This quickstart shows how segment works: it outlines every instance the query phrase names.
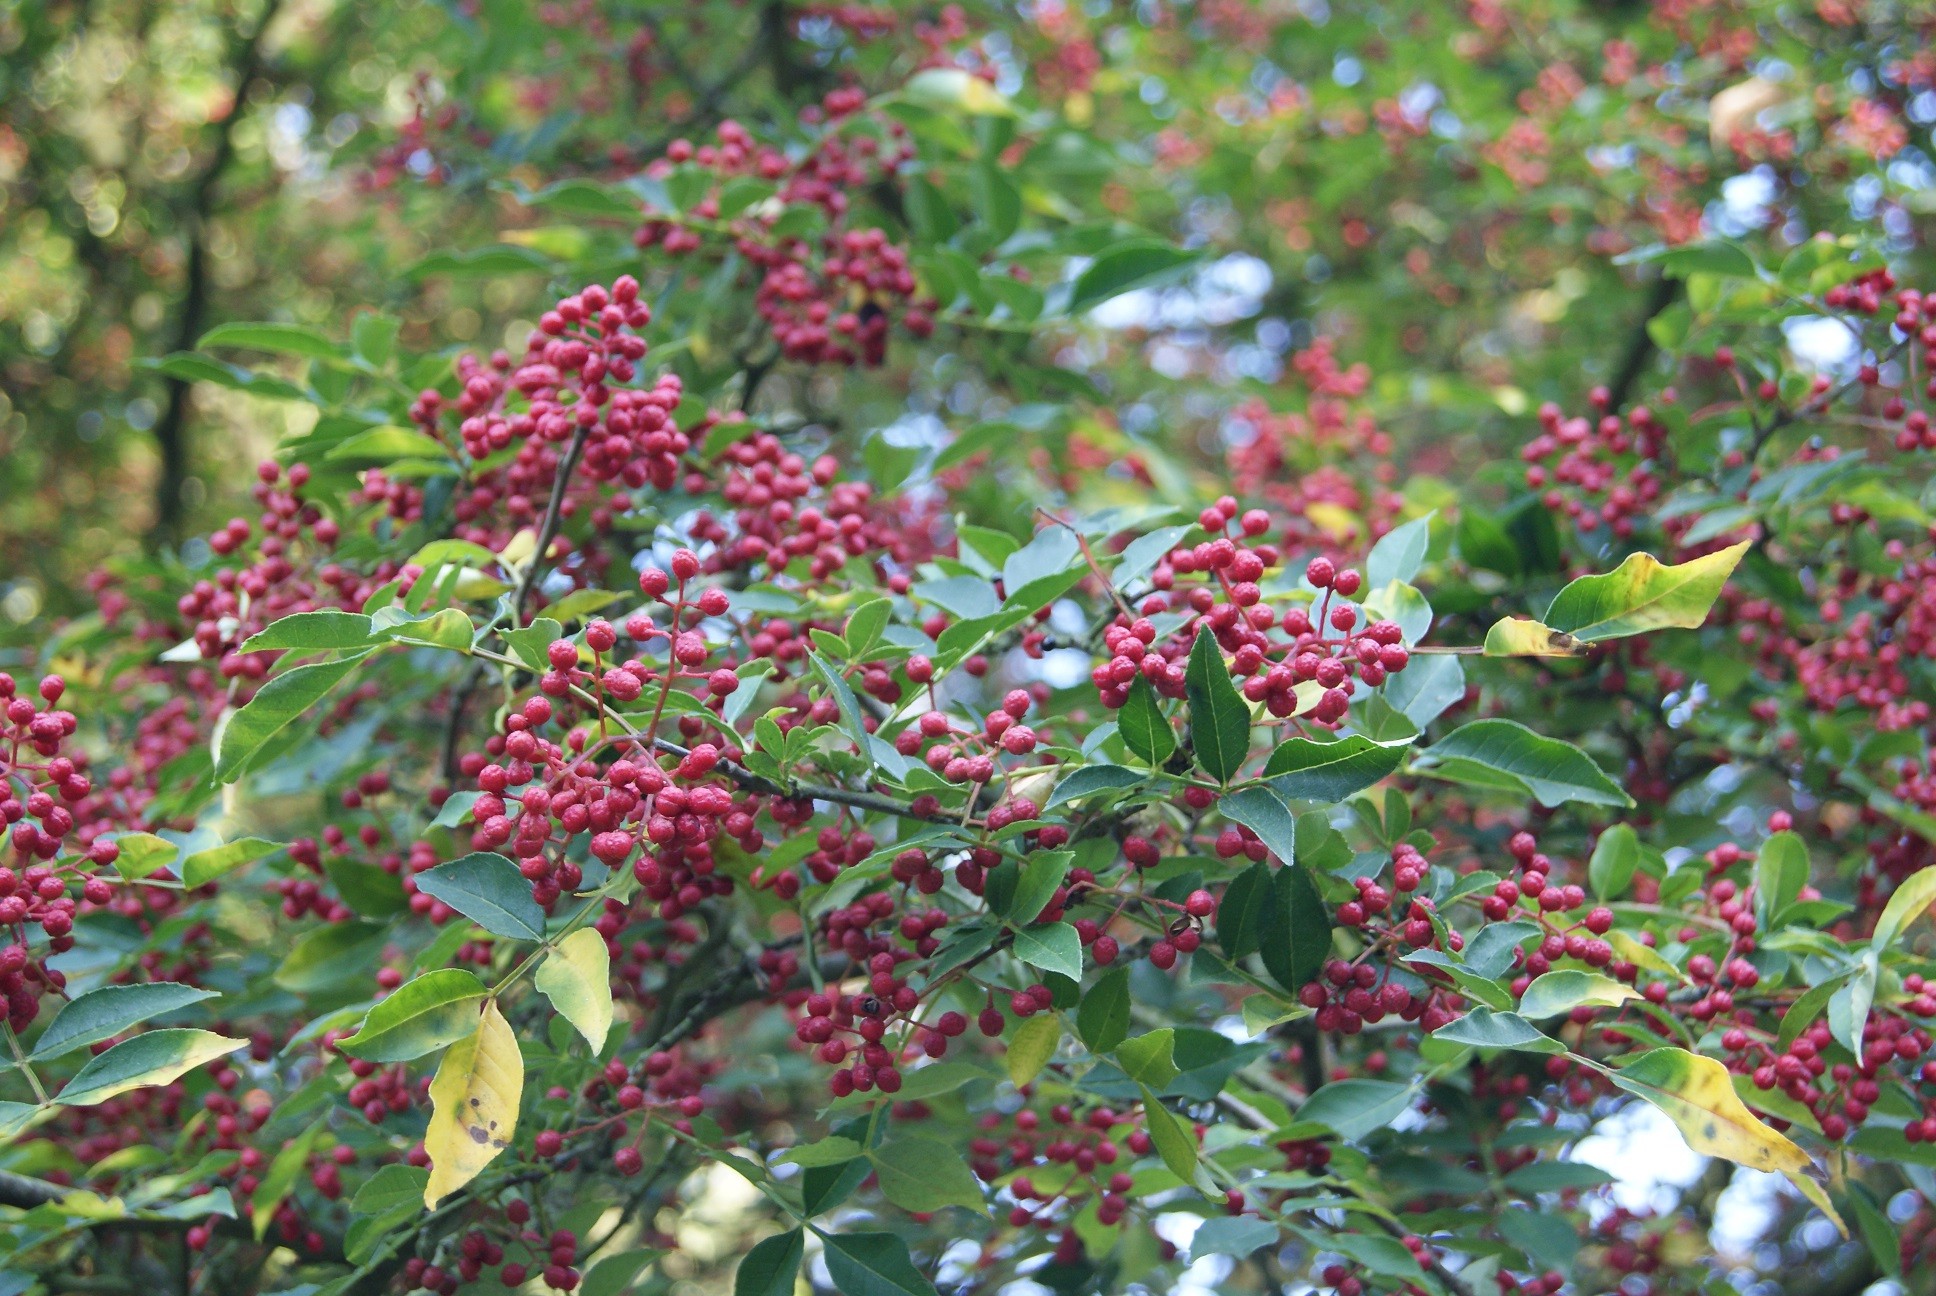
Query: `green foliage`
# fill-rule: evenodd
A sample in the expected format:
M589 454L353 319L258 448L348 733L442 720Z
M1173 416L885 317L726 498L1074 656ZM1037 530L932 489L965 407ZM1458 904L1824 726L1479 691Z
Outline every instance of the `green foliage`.
M0 1268L50 1292L120 1282L331 1295L426 1286L898 1296L1027 1282L1065 1296L1175 1288L1208 1255L1221 1290L1386 1292L1852 1290L1928 1261L1935 1158L1936 874L1936 489L1931 483L1926 17L1905 5L1241 5L432 4L16 6L0 12L0 492L6 1066L0 1077ZM1608 1210L1605 1172L1578 1159L1605 1118L1651 1104L1699 1154L1787 1177L1740 1255L1705 1254L1731 1194L1657 1189L1664 1213Z

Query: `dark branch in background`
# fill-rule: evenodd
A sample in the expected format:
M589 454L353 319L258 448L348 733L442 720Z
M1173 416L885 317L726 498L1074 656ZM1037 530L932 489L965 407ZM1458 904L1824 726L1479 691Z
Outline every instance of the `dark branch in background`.
M1656 349L1649 327L1652 321L1674 303L1680 293L1680 281L1663 275L1655 281L1641 316L1633 327L1622 355L1607 385L1609 394L1608 411L1618 411L1624 406L1634 386Z
M234 131L262 74L261 44L264 34L277 15L282 0L267 0L259 21L237 47L233 63L235 86L231 108L215 128L214 149L189 190L183 228L187 239L184 293L170 351L191 350L203 332L209 292L208 230L217 187L234 157ZM182 489L190 473L186 431L192 385L187 379L171 376L165 379L166 405L153 431L162 462L156 486L156 517L149 539L150 546L178 540L183 517Z

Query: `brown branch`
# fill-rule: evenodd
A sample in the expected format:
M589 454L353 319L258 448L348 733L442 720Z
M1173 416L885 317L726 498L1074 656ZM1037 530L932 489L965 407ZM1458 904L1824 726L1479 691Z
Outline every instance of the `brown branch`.
M209 294L208 231L216 189L235 156L234 129L262 75L261 42L279 10L282 0L268 0L254 29L239 44L234 58L235 86L231 108L216 125L213 152L189 189L186 219L187 245L184 293L171 351L190 351L203 332ZM192 385L188 379L170 375L165 381L166 405L153 430L162 463L156 485L156 518L149 537L150 545L178 540L183 517L182 491L189 473L189 451L186 435Z

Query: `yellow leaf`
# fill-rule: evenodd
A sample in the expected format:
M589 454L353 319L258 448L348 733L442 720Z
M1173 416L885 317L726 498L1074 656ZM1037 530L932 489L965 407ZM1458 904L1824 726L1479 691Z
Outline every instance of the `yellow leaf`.
M1670 1046L1650 1051L1617 1070L1601 1067L1616 1085L1658 1107L1674 1122L1693 1152L1719 1157L1750 1168L1784 1175L1836 1225L1846 1239L1848 1232L1821 1183L1814 1177L1815 1167L1805 1151L1758 1119L1736 1093L1729 1072L1719 1061Z
M1752 124L1758 114L1783 102L1789 92L1781 85L1756 75L1714 94L1709 102L1711 144L1717 150L1726 148L1736 132Z
M503 564L511 568L520 567L532 557L536 549L536 532L532 529L526 528L515 533L500 552L499 557Z
M1355 514L1340 505L1325 501L1318 501L1306 505L1304 512L1310 521L1324 531L1333 539L1340 542L1351 540L1358 532L1359 523Z
M477 1032L449 1047L429 1088L433 1111L423 1145L433 1164L423 1197L428 1209L473 1179L508 1146L515 1132L524 1073L521 1053L516 1038L493 1000L486 1002Z
M1568 634L1556 631L1534 619L1507 618L1495 623L1488 632L1484 646L1484 655L1490 657L1523 656L1552 657L1578 657L1586 654L1588 646Z
M595 1054L602 1049L613 1018L609 952L604 937L593 929L583 928L564 938L545 958L536 975L535 984L554 1006L584 1037Z
M1024 1020L1016 1029L1010 1039L1005 1060L1011 1081L1019 1087L1027 1084L1037 1076L1054 1054L1061 1040L1061 1025L1055 1015L1051 1013L1034 1016Z
M1633 964L1639 968L1683 982L1688 980L1687 976L1654 950L1630 934L1616 929L1608 931L1603 938L1612 946L1617 959Z

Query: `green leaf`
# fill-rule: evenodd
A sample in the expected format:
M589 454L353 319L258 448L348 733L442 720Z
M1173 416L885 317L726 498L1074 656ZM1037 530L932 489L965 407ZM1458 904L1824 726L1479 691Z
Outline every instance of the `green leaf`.
M1883 1274L1898 1278L1902 1276L1902 1247L1898 1229L1864 1185L1850 1178L1847 1183L1847 1201L1856 1219L1857 1226L1876 1266Z
M333 855L324 859L324 870L343 901L362 918L385 918L402 911L407 903L400 878L375 865L362 863L348 857Z
M1513 1000L1507 988L1492 978L1462 964L1454 956L1438 950L1423 949L1414 951L1404 956L1407 963L1432 967L1444 973L1467 997L1491 1008L1504 1011L1513 1007Z
M1801 838L1790 830L1773 834L1761 847L1757 855L1754 876L1756 891L1756 915L1764 927L1772 927L1772 919L1797 898L1808 880L1810 871L1807 847Z
M1410 742L1379 743L1357 733L1333 741L1323 742L1294 737L1280 744L1270 757L1263 772L1279 795L1289 799L1338 804L1397 770L1410 747Z
M1062 1036L1060 1023L1054 1013L1044 1013L1024 1019L1009 1037L1005 1059L1005 1065L1012 1083L1020 1087L1032 1081L1054 1055L1060 1044Z
M376 1215L402 1205L420 1208L429 1173L427 1168L397 1164L382 1166L358 1189L351 1201L351 1210L357 1215Z
M1872 947L1863 952L1855 972L1827 1001L1827 1014L1832 1036L1859 1058L1863 1053L1863 1041L1867 1023L1874 1003L1880 971L1878 950Z
M256 1239L262 1239L278 1208L290 1192L305 1169L311 1148L324 1127L326 1118L317 1118L296 1138L285 1143L277 1152L251 1199L251 1225Z
M314 929L298 939L272 977L277 986L298 994L311 994L342 989L359 976L380 950L386 929L372 922L333 923Z
M1356 1141L1389 1125L1411 1107L1417 1092L1408 1085L1368 1079L1344 1079L1320 1087L1298 1110L1298 1119L1325 1125L1347 1140Z
M1463 725L1425 750L1415 763L1421 772L1454 782L1536 798L1542 805L1553 807L1571 801L1618 807L1632 807L1633 802L1581 749L1560 740L1542 736L1514 721L1488 718Z
M1118 589L1125 589L1154 569L1194 528L1191 523L1160 528L1137 538L1124 547L1111 573L1112 584Z
M827 686L830 695L835 701L844 728L861 753L871 761L869 737L857 697L843 676L817 652L809 652L808 656L811 666Z
M853 1139L839 1136L831 1136L809 1143L796 1145L779 1156L782 1162L806 1168L841 1165L863 1155L864 1148Z
M184 885L192 889L206 884L242 865L257 860L282 849L282 844L260 838L248 837L194 853L182 861L180 872Z
M1252 864L1231 881L1218 905L1216 913L1216 935L1225 957L1234 964L1260 948L1261 928L1264 917L1273 907L1273 872L1266 863L1259 861Z
M1228 782L1248 757L1251 713L1233 681L1213 633L1206 627L1200 627L1186 667L1185 682L1192 745L1198 765L1219 781Z
M1251 829L1270 852L1287 866L1295 861L1295 836L1296 822L1289 809L1272 787L1252 786L1224 795L1217 803L1217 809L1226 818Z
M216 996L216 992L178 983L160 982L146 984L101 986L67 1002L40 1035L29 1058L34 1061L52 1058L99 1042L145 1022L190 1004Z
M1564 1053L1564 1046L1541 1032L1522 1016L1508 1012L1498 1012L1483 1007L1476 1008L1433 1033L1432 1038L1483 1048L1498 1048L1549 1054Z
M552 259L530 248L505 244L465 250L441 250L428 254L403 271L404 278L414 280L436 275L444 275L456 278L494 278L502 275L521 272L550 273L553 267Z
M1079 980L1082 972L1082 950L1079 936L1073 926L1065 922L1054 922L1024 928L1016 933L1012 948L1015 955L1027 963L1048 972L1055 972Z
M1003 610L1032 613L1058 599L1078 582L1088 570L1077 534L1067 526L1052 525L1037 533L1028 543L1007 556L1002 565Z
M1154 768L1160 768L1176 749L1176 734L1147 678L1139 674L1131 683L1124 705L1117 712L1118 731L1129 751Z
M473 973L460 969L439 969L405 983L371 1009L357 1033L339 1042L340 1049L351 1056L374 1062L397 1062L415 1059L473 1033L478 1027L478 1010L487 990Z
M1701 241L1675 244L1650 244L1621 253L1612 259L1615 265L1650 263L1657 265L1664 275L1683 280L1694 274L1706 274L1729 278L1755 279L1760 273L1751 255L1741 245L1722 239L1710 238Z
M1936 864L1924 868L1903 881L1890 896L1877 922L1871 938L1871 948L1881 951L1891 946L1908 924L1927 911L1932 904L1936 904Z
M1616 899L1625 894L1640 862L1640 845L1635 829L1623 823L1611 826L1598 838L1589 862L1589 882L1595 897L1601 899Z
M660 1249L641 1248L610 1254L600 1259L586 1272L577 1296L625 1296L639 1289L638 1276L654 1261L664 1254Z
M1371 589L1380 589L1392 582L1411 582L1423 564L1429 545L1431 523L1435 511L1393 528L1375 544L1367 556L1365 566L1365 587Z
M1243 1258L1264 1247L1274 1245L1280 1238L1279 1228L1267 1220L1252 1216L1226 1216L1205 1220L1191 1237L1189 1252L1191 1260L1217 1253Z
M1270 904L1260 916L1258 930L1260 955L1267 971L1284 989L1293 993L1318 975L1331 949L1332 909L1323 899L1302 866L1288 864L1278 869L1272 883Z
M848 616L843 632L855 660L864 660L879 641L892 616L893 605L891 599L877 598L863 603Z
M281 323L253 323L237 322L219 325L203 334L196 344L197 348L232 347L325 360L342 360L342 348L322 334L305 327Z
M1171 1028L1162 1028L1123 1041L1115 1050L1119 1064L1129 1078L1154 1090L1160 1090L1177 1077L1179 1070L1174 1061L1175 1031Z
M1465 695L1464 669L1458 657L1451 655L1424 655L1413 657L1405 670L1388 677L1380 692L1387 704L1408 720L1415 730L1422 730L1445 711L1462 700Z
M91 1059L54 1099L66 1106L91 1106L133 1089L170 1083L188 1071L245 1047L248 1042L201 1030L172 1028L149 1031L124 1041Z
M233 783L247 771L252 760L282 729L317 703L354 670L369 653L369 649L336 660L298 666L269 680L243 708L230 714L217 730L214 773L220 783Z
M374 427L350 437L332 447L324 457L329 460L363 460L385 462L408 459L436 461L450 460L451 453L444 444L424 433L411 428L387 425Z
M1106 1053L1112 1051L1126 1038L1130 1015L1131 1000L1127 968L1119 966L1111 969L1083 994L1077 1013L1077 1033L1092 1053Z
M1581 642L1592 643L1662 628L1696 628L1702 625L1727 580L1751 543L1744 541L1720 551L1671 567L1644 553L1631 555L1612 573L1580 578L1567 585L1554 599L1543 618L1544 624Z
M823 1234L825 1246L824 1258L835 1289L844 1296L935 1296L935 1288L916 1268L905 1242L894 1234L882 1232Z
M905 1210L925 1213L953 1205L980 1212L985 1207L979 1183L959 1152L950 1144L933 1137L910 1135L894 1138L866 1152L876 1171L883 1196Z
M367 646L372 638L371 618L366 615L331 609L293 614L275 621L245 641L240 651L290 650L305 653L351 649Z
M1162 1105L1150 1088L1144 1085L1141 1089L1147 1132L1164 1164L1175 1174L1187 1183L1194 1179L1197 1168L1197 1145L1191 1133L1185 1130L1174 1114Z
M1616 1181L1614 1176L1597 1166L1575 1161L1537 1161L1510 1172L1504 1180L1508 1187L1520 1192L1553 1192L1571 1189L1591 1189Z
M1631 986L1606 976L1573 969L1548 971L1531 982L1520 999L1519 1013L1527 1019L1538 1020L1568 1012L1580 1006L1613 1006L1642 998Z
M1005 916L1024 924L1036 921L1050 901L1070 869L1074 856L1071 851L1036 851L1022 867L1015 890L1004 911Z
M351 325L352 350L356 358L371 368L380 369L388 364L394 356L397 337L400 330L400 321L395 317L376 312L366 312L356 316Z
M734 1296L793 1296L800 1267L804 1257L804 1230L797 1227L764 1239L749 1250L740 1263L735 1275Z
M54 1112L55 1107L8 1101L0 1101L0 1140L8 1140Z
M1075 800L1102 792L1125 790L1142 784L1149 775L1120 766L1110 765L1093 765L1079 768L1059 781L1042 807L1046 811Z
M117 870L125 879L136 880L146 877L173 864L180 850L176 844L150 833L141 832L117 833L110 838L120 851L114 863Z
M543 940L546 918L532 896L532 889L513 861L499 854L478 851L415 876L418 890L437 899L496 935L523 940Z
M1097 255L1075 280L1067 310L1070 315L1080 314L1103 302L1135 289L1173 281L1199 260L1198 254L1160 241L1148 240L1120 244Z
M1580 1246L1580 1240L1572 1219L1538 1210L1507 1207L1493 1216L1502 1236L1519 1249L1538 1267L1565 1272L1570 1270Z
M434 647L469 654L475 638L475 628L468 615L456 608L444 608L428 614L410 614L394 606L379 610L372 618L374 630L397 642Z

